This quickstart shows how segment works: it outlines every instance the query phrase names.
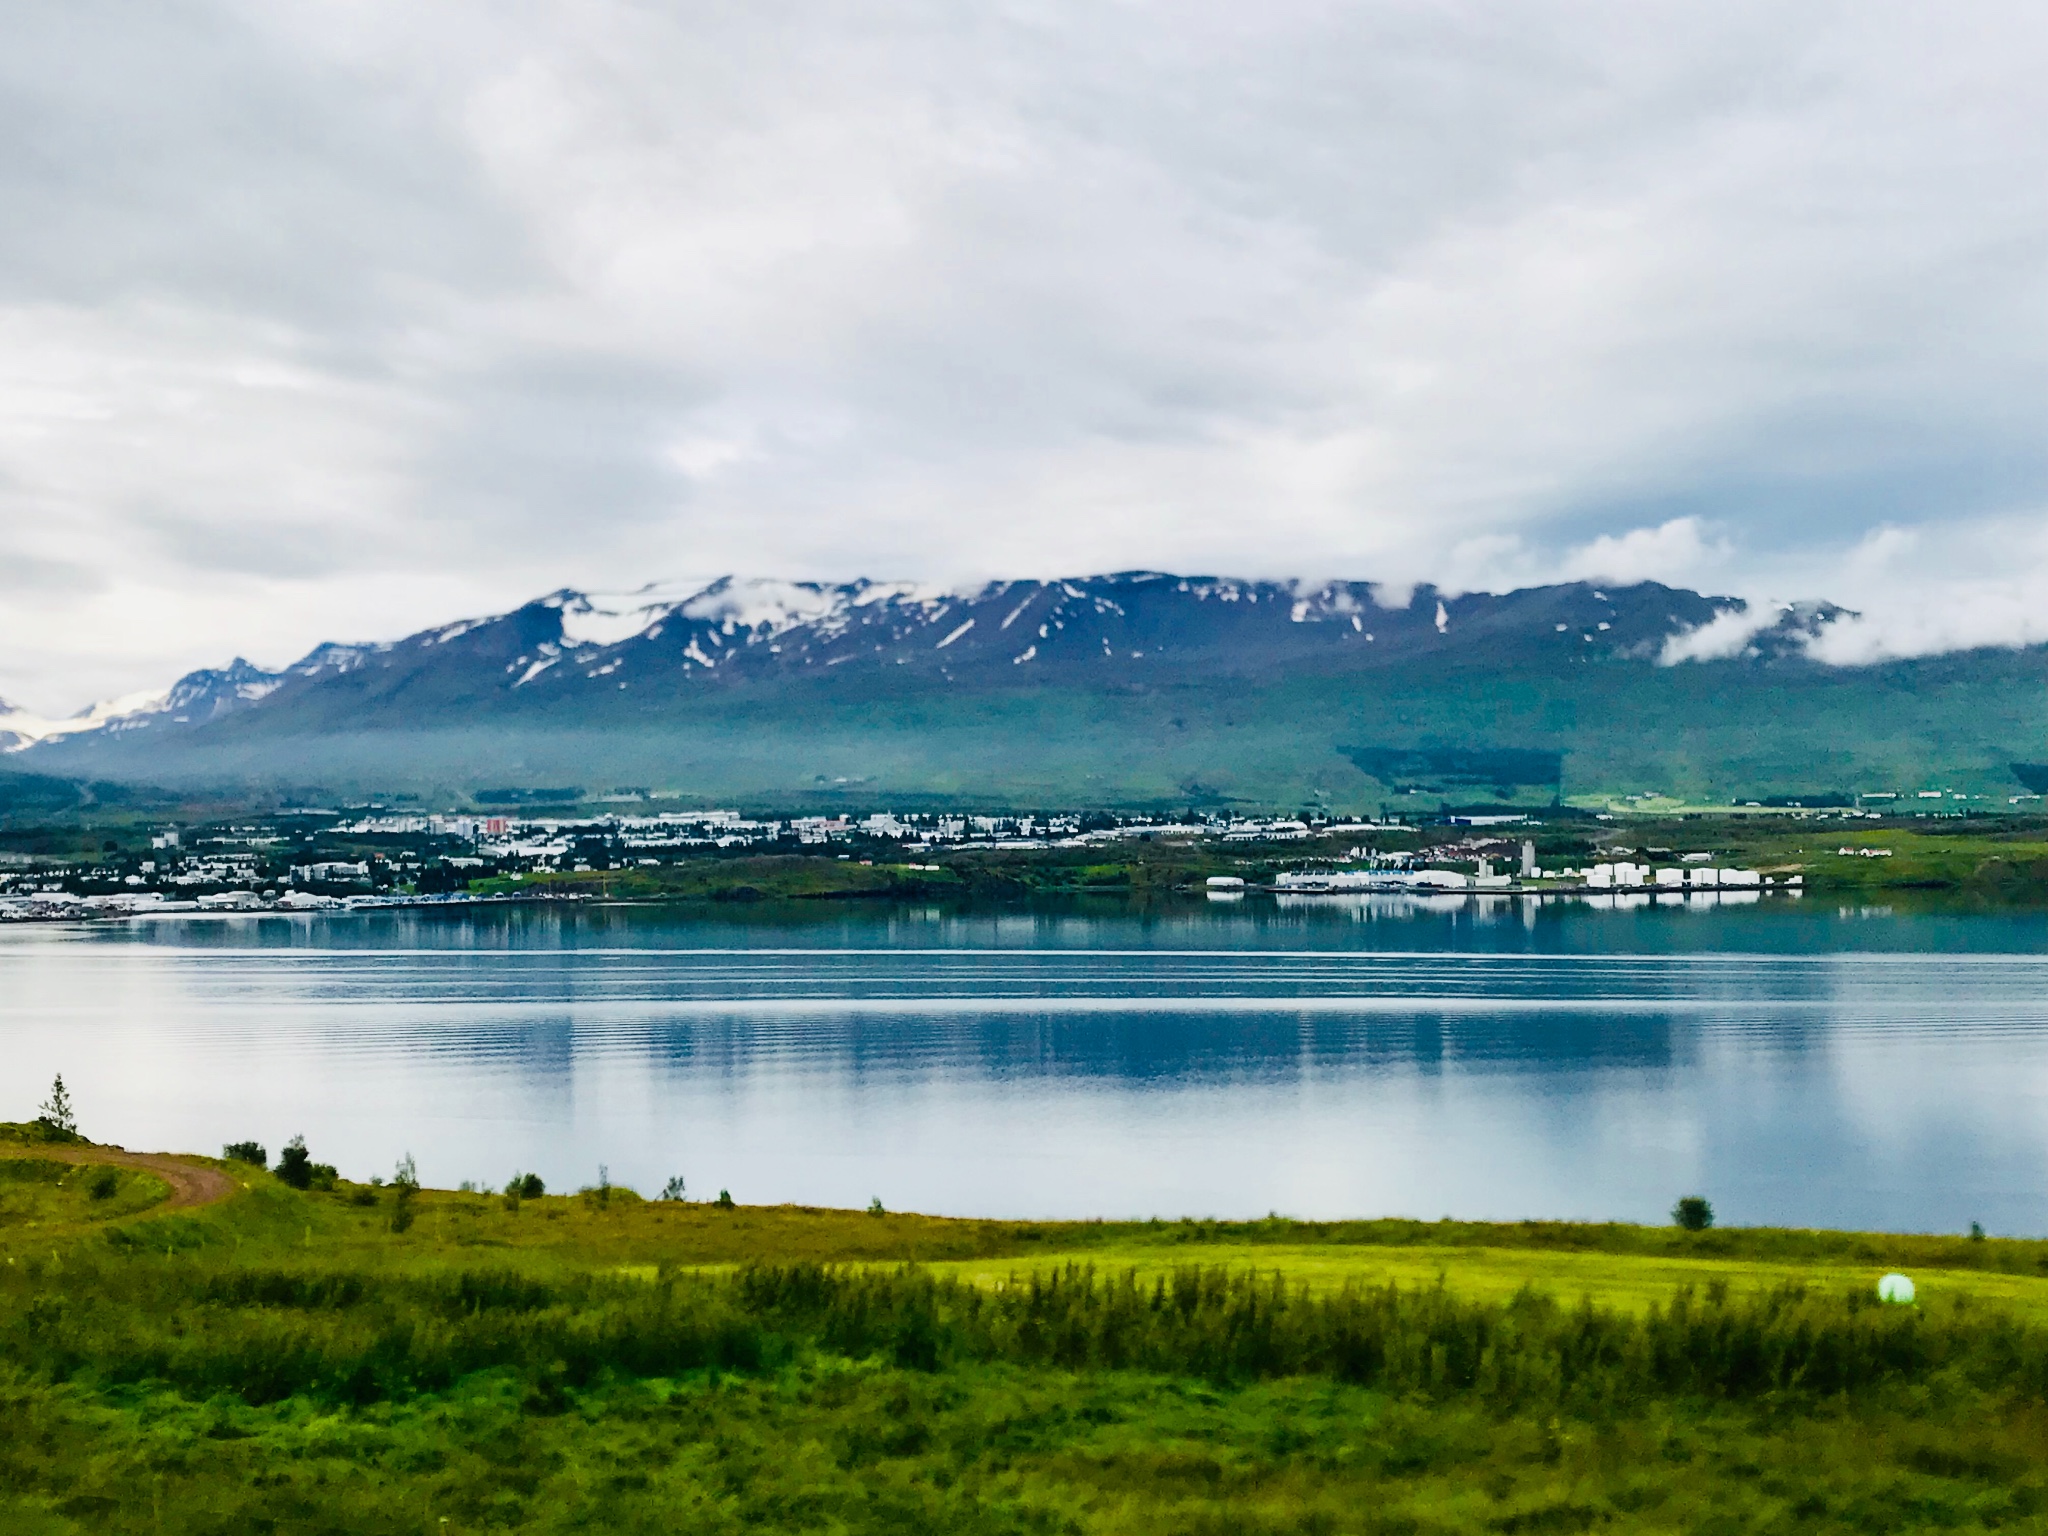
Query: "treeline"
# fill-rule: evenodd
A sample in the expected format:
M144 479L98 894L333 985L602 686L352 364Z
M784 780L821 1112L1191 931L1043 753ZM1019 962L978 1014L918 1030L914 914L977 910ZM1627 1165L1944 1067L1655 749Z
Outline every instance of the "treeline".
M1440 1288L1353 1288L1317 1295L1268 1275L1189 1266L1152 1281L1072 1266L988 1290L914 1269L751 1268L729 1276L531 1278L497 1270L419 1277L316 1266L238 1267L199 1255L132 1254L15 1265L0 1271L0 1358L11 1369L49 1380L167 1384L196 1397L227 1393L256 1404L298 1395L358 1404L442 1389L476 1370L519 1371L540 1411L606 1376L662 1377L702 1370L760 1373L809 1354L871 1359L922 1372L975 1361L1075 1371L1133 1370L1230 1382L1313 1375L1405 1394L1478 1397L1505 1407L1572 1406L1591 1410L1653 1397L1825 1396L1945 1375L1970 1386L2048 1398L2048 1333L1999 1313L1886 1307L1863 1295L1788 1289L1746 1296L1684 1291L1638 1317L1525 1292L1503 1303L1467 1300Z

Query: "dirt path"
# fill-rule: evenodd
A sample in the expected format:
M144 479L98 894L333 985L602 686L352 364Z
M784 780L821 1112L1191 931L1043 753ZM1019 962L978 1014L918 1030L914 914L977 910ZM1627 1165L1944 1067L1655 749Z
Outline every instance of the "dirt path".
M153 1209L179 1209L207 1205L229 1197L241 1187L238 1181L220 1170L184 1161L173 1155L161 1153L138 1153L110 1147L63 1145L44 1145L21 1149L20 1155L84 1164L110 1164L143 1170L162 1178L170 1187L169 1199Z

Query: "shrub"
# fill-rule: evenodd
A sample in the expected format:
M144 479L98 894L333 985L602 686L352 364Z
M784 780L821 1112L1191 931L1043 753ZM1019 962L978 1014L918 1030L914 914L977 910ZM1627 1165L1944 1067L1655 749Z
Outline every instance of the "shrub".
M243 1162L264 1169L268 1164L267 1150L259 1143L252 1140L226 1144L222 1150L223 1160Z
M680 1174L670 1177L664 1186L660 1197L663 1201L682 1202L685 1198L685 1180Z
M407 1153L397 1164L392 1183L393 1193L393 1208L390 1229L395 1233L404 1233L413 1224L416 1214L413 1205L419 1186L415 1165L411 1154Z
M715 1203L718 1208L728 1210L733 1209L735 1204L728 1190L721 1189Z
M322 1191L333 1191L339 1178L337 1169L332 1165L321 1163L312 1163L308 1171L309 1188Z
M1672 1210L1672 1220L1685 1231L1692 1232L1704 1231L1713 1225L1714 1215L1711 1203L1703 1197L1694 1195L1680 1198Z
M519 1185L518 1194L525 1199L538 1199L545 1195L545 1183L538 1173L526 1173L517 1181Z
M867 1215L878 1217L886 1214L882 1201L878 1196L872 1198L867 1210Z
M280 1153L275 1173L279 1180L294 1189L304 1190L310 1187L313 1167L303 1136L295 1135Z
M120 1179L118 1172L113 1167L102 1167L90 1182L88 1190L91 1200L102 1201L112 1197L119 1189Z

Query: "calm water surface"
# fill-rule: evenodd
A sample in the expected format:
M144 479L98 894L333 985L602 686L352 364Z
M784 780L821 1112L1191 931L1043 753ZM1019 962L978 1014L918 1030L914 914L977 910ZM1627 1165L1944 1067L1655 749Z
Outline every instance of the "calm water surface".
M0 1119L25 1118L61 1069L92 1135L138 1147L210 1148L250 1136L275 1149L294 1132L351 1176L385 1173L409 1150L431 1184L535 1170L559 1189L610 1177L649 1192L680 1172L694 1196L849 1205L1011 1215L1359 1215L1661 1219L1679 1193L1708 1193L1725 1222L2048 1232L2048 917L1908 914L1800 902L1597 911L1569 904L1416 905L1389 898L1299 898L1138 916L860 908L712 923L634 909L196 919L0 931Z

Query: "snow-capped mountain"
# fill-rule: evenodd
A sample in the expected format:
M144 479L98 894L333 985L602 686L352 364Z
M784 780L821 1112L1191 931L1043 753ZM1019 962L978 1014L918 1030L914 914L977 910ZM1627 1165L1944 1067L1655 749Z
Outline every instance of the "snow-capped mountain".
M95 704L73 716L59 718L41 717L0 698L0 752L20 750L36 743L81 733L99 731L119 722L147 715L161 708L171 690L158 689L129 695Z
M166 690L111 701L60 722L0 708L0 749L17 751L84 734L190 733L234 717L259 717L283 730L318 731L596 708L608 712L808 680L841 693L1024 686L1268 678L1294 671L1370 670L1428 659L1477 665L1554 666L1600 661L1664 664L1739 656L1768 661L1799 658L1811 637L1843 611L1821 603L1754 612L1741 602L1648 584L1605 589L1585 584L1452 596L1424 586L1398 598L1366 582L1269 582L1138 573L1047 581L1007 581L959 591L904 582L811 583L727 577L684 593L653 587L611 596L562 589L507 613L447 623L390 643L324 644L278 672L243 661L186 675Z
M73 716L57 719L41 718L0 699L0 751L16 751L39 743L87 733L119 733L158 724L188 725L206 722L266 697L282 683L283 676L266 672L237 657L227 668L202 670L187 674L168 688L142 691L95 704Z

